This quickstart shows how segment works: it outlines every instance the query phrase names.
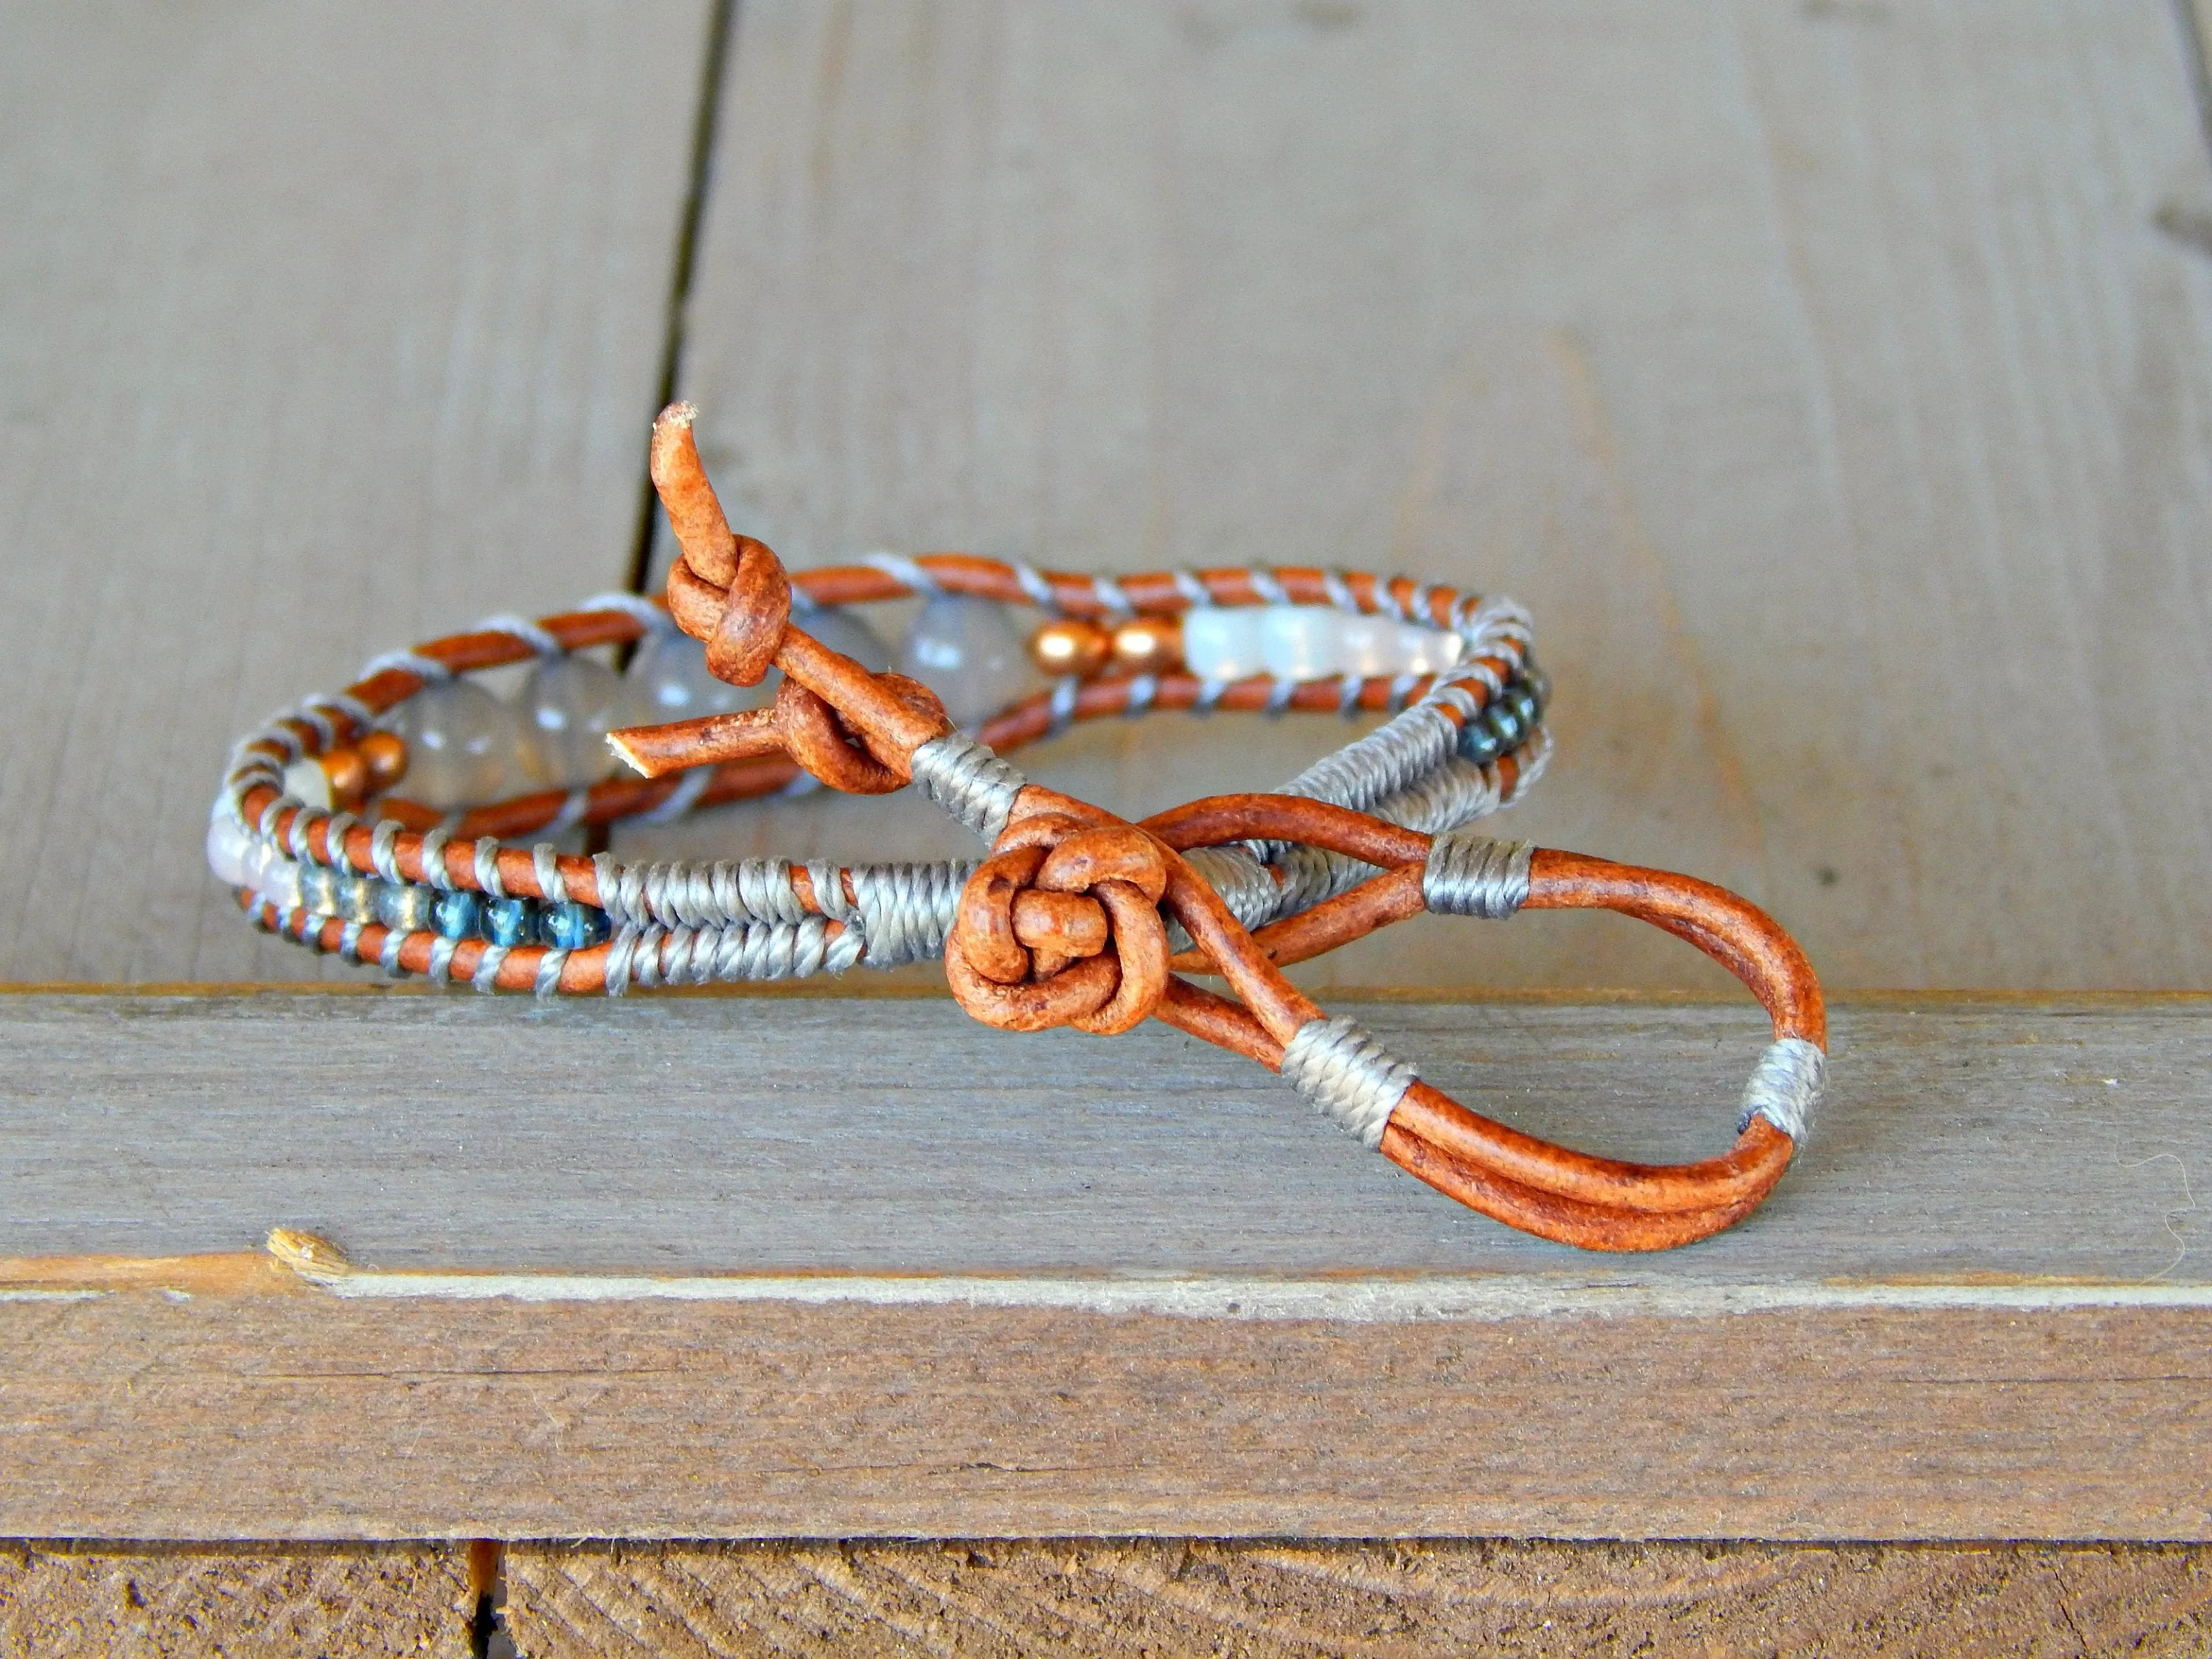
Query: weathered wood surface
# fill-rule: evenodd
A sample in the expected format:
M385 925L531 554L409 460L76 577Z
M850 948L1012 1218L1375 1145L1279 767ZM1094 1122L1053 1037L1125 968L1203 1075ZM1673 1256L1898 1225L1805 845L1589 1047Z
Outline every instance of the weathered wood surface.
M1838 1088L1814 1149L1765 1211L1720 1239L1655 1258L1594 1258L1523 1238L1457 1208L1319 1127L1266 1074L1163 1034L1119 1039L1127 1066L1074 1036L1008 1042L936 1001L701 997L541 1010L519 1001L322 994L250 998L1 998L0 1252L162 1255L240 1248L280 1221L334 1236L364 1267L318 1286L234 1255L122 1269L76 1261L8 1263L0 1345L21 1359L0 1382L0 1533L293 1537L1090 1534L2200 1538L2212 1535L2205 1338L2212 1316L2193 1185L2208 1162L2204 999L1847 1006L1838 1021ZM1725 1138L1729 1097L1759 1035L1739 1011L1696 1004L1580 1006L1536 1000L1366 1006L1362 1017L1443 1082L1522 1124L1629 1155L1677 1157ZM820 1085L823 1046L841 1053L836 1094ZM538 1083L507 1089L520 1053Z
M1595 1257L1506 1230L1443 1198L1328 1127L1265 1070L1154 1024L1109 1043L1069 1032L1009 1036L969 1021L947 1000L646 996L541 1007L525 999L286 994L240 997L0 996L0 1257L90 1253L156 1256L252 1248L277 1224L330 1235L363 1264L394 1268L867 1273L1543 1274L1659 1285L1898 1280L1984 1274L2190 1285L2212 1279L2196 1193L2212 1159L2212 1000L1849 1003L1836 1016L1834 1081L1810 1152L1754 1219L1707 1243L1657 1257ZM1612 1155L1677 1160L1725 1146L1764 1020L1726 1004L1505 1001L1343 1004L1458 1097L1523 1128Z
M0 1659L232 1659L244 1652L312 1656L319 1659L406 1659L462 1653L467 1600L459 1550L414 1545L271 1549L198 1545L188 1550L141 1545L105 1548L41 1541L0 1542ZM2170 1558L2160 1555L2152 1571L2162 1574Z
M959 547L1076 568L1318 560L1504 587L1533 605L1557 685L1560 759L1514 833L1692 870L1751 893L1794 927L1835 984L2166 987L2212 983L2212 774L2193 757L2211 713L2212 273L2204 249L2154 223L2203 199L2207 171L2175 10L2162 0L1965 3L1302 3L1277 0L1104 7L750 0L732 70L681 382L704 409L702 446L742 522L801 564L878 547ZM1320 982L1687 986L1711 983L1695 956L1655 935L1565 919L1492 953L1434 929L1342 952L1309 970ZM1075 738L1039 770L1129 810L1282 779L1332 740L1332 726L1172 720L1172 736L1118 727ZM886 809L817 801L653 840L696 848L879 850ZM895 821L906 844L955 850L958 835L921 809Z
M508 1555L512 1625L529 1659L701 1659L726 1654L1001 1656L1047 1652L1110 1659L1232 1654L1258 1659L1351 1653L1406 1659L1500 1652L1551 1659L1735 1654L2011 1659L2021 1655L2197 1656L2212 1633L2212 1564L2201 1551L2006 1546L1962 1550L1863 1546L1831 1548L1662 1544L1602 1547L1441 1541L1327 1545L1064 1541L1037 1543L519 1548Z
M1537 1658L1755 1652L1852 1659L1863 1653L1966 1659L2045 1653L2180 1659L2203 1651L2212 1569L2203 1547L2019 1545L1968 1547L1398 1540L1370 1544L1159 1540L515 1547L507 1553L507 1623L526 1659L703 1659L736 1655L999 1656L1048 1651L1092 1659L1235 1654L1267 1659L1353 1651L1400 1659L1506 1651ZM208 1551L33 1545L0 1548L0 1656L16 1659L213 1659L239 1651L246 1632L265 1650L349 1656L455 1651L465 1611L456 1551L418 1546Z
M1097 1313L1078 1306L682 1300L357 1299L317 1292L224 1293L98 1292L1 1299L0 1534L228 1539L1159 1535L2212 1540L2206 1311L2130 1306L1789 1309L1696 1317L1578 1312L1385 1321Z
M313 961L243 932L200 853L208 803L234 736L273 708L345 683L364 658L501 610L547 611L625 580L663 342L672 249L684 197L707 11L696 0L641 9L394 4L369 11L263 3L73 6L0 3L0 542L7 586L0 612L0 976L19 980L313 977Z

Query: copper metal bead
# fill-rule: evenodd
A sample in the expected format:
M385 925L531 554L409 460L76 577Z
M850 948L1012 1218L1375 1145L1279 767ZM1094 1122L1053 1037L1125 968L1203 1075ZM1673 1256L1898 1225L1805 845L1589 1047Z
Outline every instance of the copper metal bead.
M405 742L398 734L387 731L374 731L364 736L358 746L358 753L367 772L368 793L380 793L392 787L404 776L409 762Z
M319 763L326 780L333 805L346 811L359 805L368 794L370 775L369 763L358 748L341 747L320 756Z
M1055 678L1069 675L1089 678L1103 667L1112 652L1111 639L1104 629L1087 621L1067 618L1046 623L1032 635L1029 644L1030 654L1040 672Z
M1178 617L1148 616L1134 617L1116 626L1112 636L1112 652L1117 665L1133 674L1155 675L1176 671L1182 665L1182 624Z

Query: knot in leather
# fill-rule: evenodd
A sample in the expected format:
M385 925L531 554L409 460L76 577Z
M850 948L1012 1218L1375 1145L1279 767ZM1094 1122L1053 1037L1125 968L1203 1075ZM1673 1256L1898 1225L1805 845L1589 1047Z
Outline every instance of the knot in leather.
M761 541L732 533L697 455L691 404L672 404L654 423L649 470L683 556L671 571L666 591L672 614L686 632L705 642L709 671L726 683L750 686L763 679L781 644L790 611L789 581L777 556Z
M799 765L829 787L848 793L874 794L890 793L904 787L912 777L912 757L891 740L864 731L858 732L825 700L787 675L781 684L770 718L786 750ZM874 677L876 683L911 711L946 724L941 701L927 686L905 676L887 672Z
M1097 1034L1119 1034L1144 1021L1164 994L1170 975L1167 932L1158 908L1169 881L1162 846L1144 830L1127 823L1088 822L1072 815L1048 811L1012 823L963 890L945 952L947 977L956 997L972 1017L999 1028L1028 1031L1065 1024Z

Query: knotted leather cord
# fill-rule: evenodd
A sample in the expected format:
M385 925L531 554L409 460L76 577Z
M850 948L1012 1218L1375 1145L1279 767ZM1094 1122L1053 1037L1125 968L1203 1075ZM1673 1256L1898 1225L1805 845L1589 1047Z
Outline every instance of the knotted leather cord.
M301 863L421 884L602 907L621 930L609 943L582 948L505 945L243 899L261 924L335 953L480 988L571 993L795 972L944 951L956 997L978 1018L1021 1030L1061 1024L1116 1032L1152 1016L1277 1069L1340 1127L1443 1192L1513 1226L1589 1249L1662 1249L1717 1231L1756 1208L1785 1170L1824 1082L1825 1012L1817 980L1794 940L1748 902L1692 878L1456 832L1457 811L1511 796L1544 757L1541 744L1468 774L1452 757L1457 738L1525 658L1527 622L1510 606L1370 577L1292 569L1085 580L948 555L806 574L804 605L766 546L731 532L698 461L685 405L655 423L653 473L683 550L666 595L676 623L706 643L714 672L740 684L781 668L785 684L771 708L615 734L617 749L650 776L528 799L398 833L305 806L283 793L283 766L357 734L425 683L533 654L634 639L653 623L633 596L525 626L501 624L383 658L345 695L313 700L240 744L216 808ZM816 606L894 597L924 585L1097 616L1183 610L1199 602L1333 604L1468 630L1474 660L1436 679L1406 713L1274 793L1209 797L1134 823L1028 782L986 742L957 734L927 689L830 652L790 619ZM1738 1142L1723 1157L1655 1167L1590 1157L1521 1133L1453 1103L1349 1020L1333 1020L1283 978L1279 969L1426 908L1494 918L1546 908L1609 908L1665 927L1730 969L1769 1010L1775 1037L1745 1090ZM497 844L554 824L653 813L683 789L701 805L789 787L794 764L836 787L872 793L911 782L993 843L981 865L879 866L869 872L762 862L675 875ZM1074 718L1148 707L1403 707L1418 684L1204 683L1187 676L1143 677L1034 698L985 729L986 740L1023 742ZM1219 975L1233 999L1190 983L1188 971ZM959 883L948 933L944 896Z

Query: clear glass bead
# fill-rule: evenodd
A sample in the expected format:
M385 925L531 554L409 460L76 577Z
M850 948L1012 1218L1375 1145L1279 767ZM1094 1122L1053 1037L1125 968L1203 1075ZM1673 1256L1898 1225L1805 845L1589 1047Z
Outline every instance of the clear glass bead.
M633 723L631 689L612 670L589 658L570 655L543 659L532 668L519 694L516 705L529 732L532 776L543 787L571 789L586 787L611 775L618 760L605 741L607 732Z
M529 781L524 732L512 708L480 686L458 678L428 686L397 707L386 723L408 745L407 769L394 793L441 811L498 799Z
M939 696L955 725L971 731L1029 691L1035 680L1024 643L1000 605L964 595L939 594L926 602L902 641L897 663L899 672L921 682Z
M742 689L714 678L707 667L703 644L686 635L673 630L653 635L642 644L629 667L628 677L640 722L665 723L741 710L763 704L773 695L773 674L759 686Z

